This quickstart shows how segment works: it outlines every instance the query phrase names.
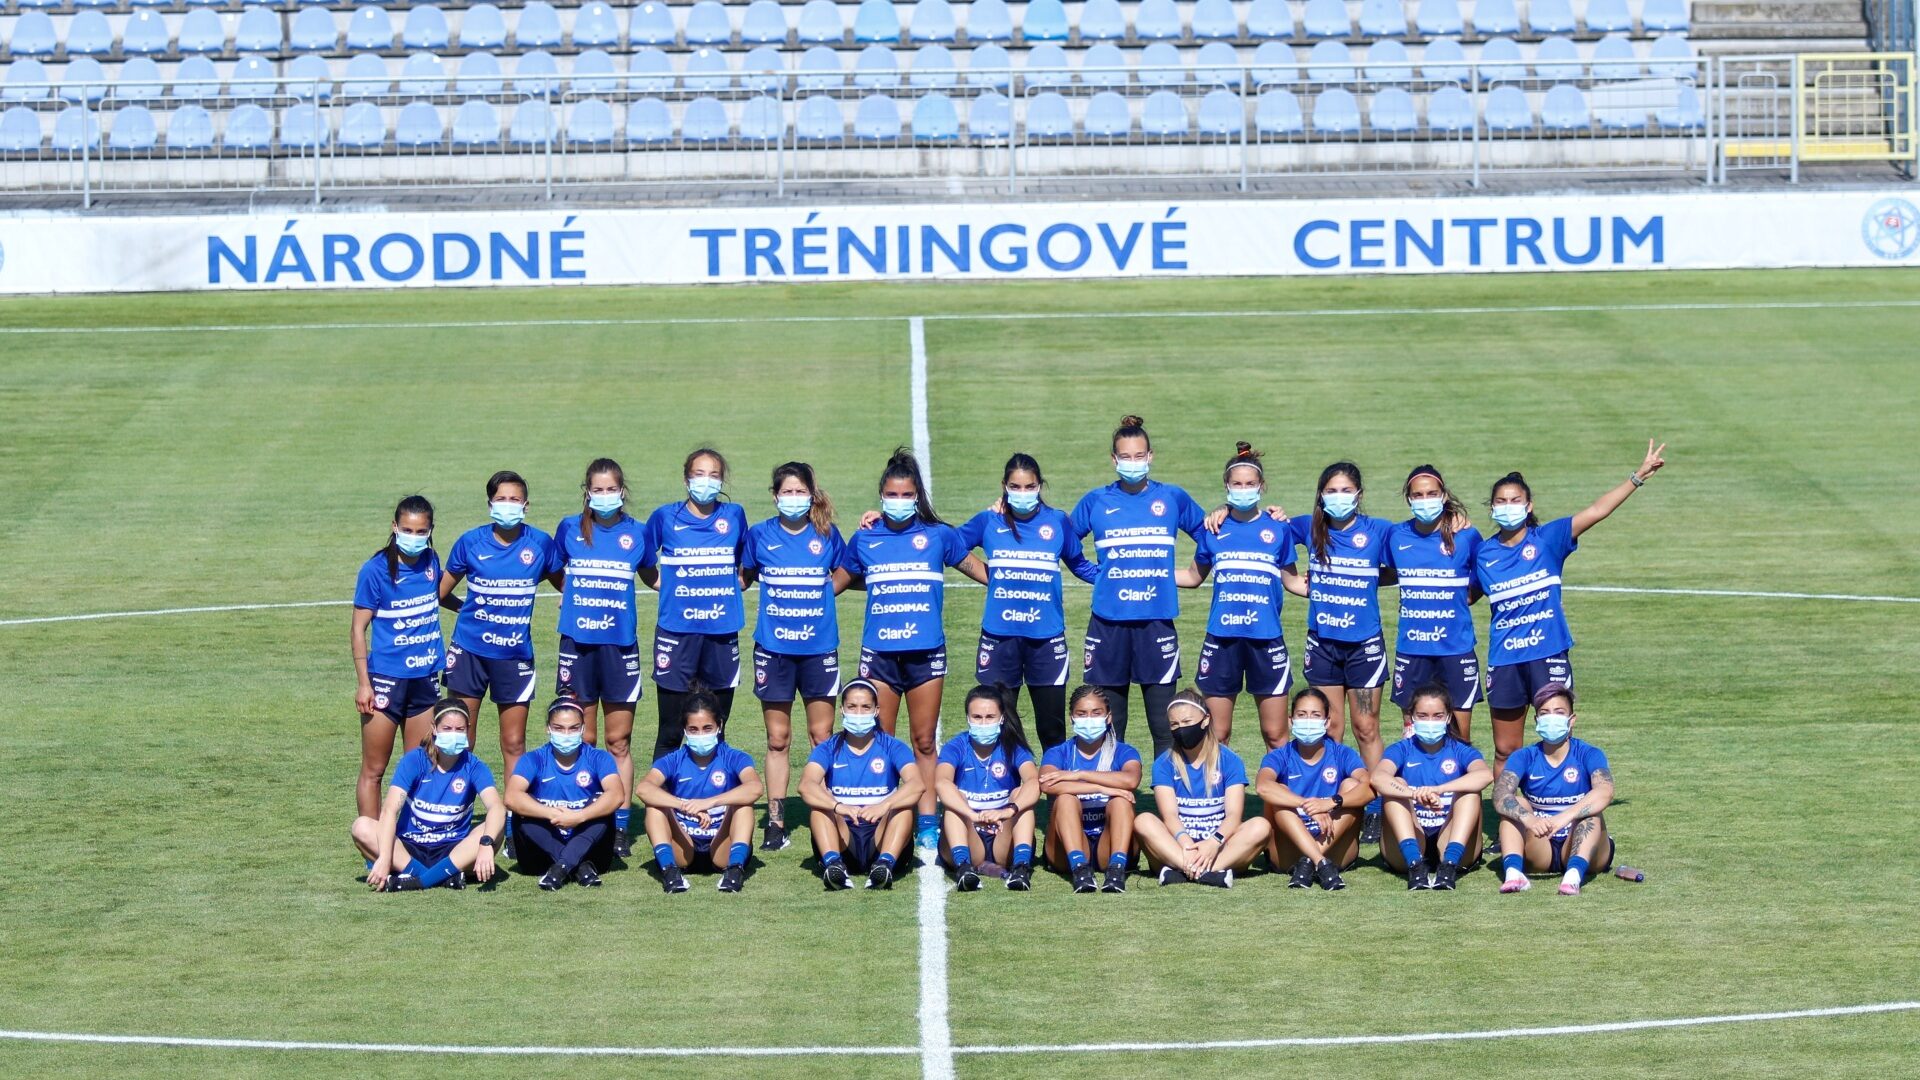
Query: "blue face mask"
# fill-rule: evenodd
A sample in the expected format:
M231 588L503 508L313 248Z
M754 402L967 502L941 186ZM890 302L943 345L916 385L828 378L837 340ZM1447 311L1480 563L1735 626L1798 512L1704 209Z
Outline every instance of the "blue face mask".
M395 545L400 552L409 557L417 556L428 548L430 541L430 535L419 535L400 533L394 533L394 539Z
M1005 493L1006 505L1016 513L1024 514L1035 510L1039 504L1040 498L1038 491L1017 491L1008 489Z
M863 736L873 732L877 725L877 714L858 714L842 712L842 726L846 734L856 736Z
M466 752L470 745L469 740L464 731L444 731L436 732L433 738L434 745L442 754L452 757L456 757Z
M583 743L583 731L559 732L549 731L548 742L555 752L562 755L570 755L578 751Z
M1237 488L1229 487L1226 492L1226 502L1232 508L1238 510L1252 510L1259 504L1260 492L1258 488Z
M1536 734L1541 740L1549 744L1558 744L1566 740L1570 733L1571 719L1568 713L1542 713L1535 716Z
M989 746L999 740L1003 725L999 722L988 724L969 722L969 734L974 743L981 746Z
M1356 494L1347 492L1328 492L1321 495L1321 503L1327 514L1335 520L1344 521L1353 515L1357 506L1358 498Z
M1291 720L1291 734L1294 740L1300 744L1309 747L1317 745L1324 740L1327 728L1327 720L1322 717L1296 717Z
M776 497L776 507L781 518L796 519L806 516L812 509L813 501L811 495L799 494L797 495L781 495Z
M1445 499L1440 497L1414 498L1409 502L1410 508L1416 520L1424 524L1430 524L1437 520L1445 507Z
M1491 507L1490 512L1493 521L1503 529L1514 529L1524 524L1529 514L1526 504L1500 504Z
M525 504L511 501L496 501L489 504L490 517L493 522L503 528L513 528L519 526L524 520L526 509Z
M1082 740L1090 742L1100 739L1107 731L1109 721L1106 716L1094 716L1092 717L1075 717L1072 721L1072 729L1075 736Z
M1138 461L1117 461L1115 465L1116 472L1123 481L1130 483L1136 483L1147 478L1150 471L1150 462L1143 460Z
M1445 738L1448 730L1448 720L1415 720L1412 725L1415 737L1420 742L1430 744L1439 742Z
M882 497L882 510L886 518L895 522L906 522L915 517L918 511L918 504L916 499L910 498L894 498Z
M624 502L624 497L621 493L590 494L588 501L588 506L594 513L602 515L611 515L620 510Z
M684 743L689 751L698 756L705 756L714 752L720 742L720 737L717 733L689 734L684 736Z
M710 476L697 476L688 480L686 485L689 496L697 503L704 505L713 501L720 493L723 485L719 478Z

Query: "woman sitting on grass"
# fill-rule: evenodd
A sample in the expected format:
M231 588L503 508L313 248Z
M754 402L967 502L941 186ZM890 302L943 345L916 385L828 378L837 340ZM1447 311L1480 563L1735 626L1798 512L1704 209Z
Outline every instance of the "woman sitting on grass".
M1531 886L1526 873L1563 873L1559 889L1561 895L1578 895L1588 872L1604 872L1612 866L1614 844L1601 814L1613 801L1614 785L1607 757L1599 748L1570 736L1575 722L1573 690L1563 685L1548 683L1535 696L1535 728L1539 741L1513 753L1496 783L1494 801L1500 824L1503 871L1502 893L1523 891Z
M1120 740L1113 728L1110 702L1101 688L1084 684L1074 689L1069 706L1072 738L1045 751L1039 778L1040 789L1053 800L1045 850L1050 864L1069 873L1075 893L1095 892L1093 860L1106 867L1101 892L1125 892L1125 879L1134 851L1135 796L1144 766L1137 750Z
M1185 689L1176 694L1166 710L1173 746L1154 761L1153 790L1158 813L1142 813L1135 822L1144 849L1158 866L1161 885L1192 881L1230 889L1235 868L1244 870L1265 845L1271 831L1264 817L1243 817L1248 778L1240 758L1214 738L1210 714L1197 690Z
M945 743L937 757L935 787L943 808L942 849L960 892L977 891L982 871L1004 876L1007 890L1030 890L1035 823L1034 808L1039 798L1036 763L1028 745L1018 716L1011 707L1012 692L982 685L974 687L964 699L968 730ZM977 840L983 868L974 867L972 846Z
M415 891L444 884L452 888L464 887L463 873L470 870L479 882L491 881L495 869L494 850L505 828L505 809L489 767L469 751L470 713L458 698L441 700L432 710L431 737L404 756L396 768L378 819L362 815L354 820L350 835L367 862L367 885L378 891ZM480 828L473 827L472 808L477 798L487 809Z
M513 814L512 830L517 837L518 868L524 873L541 874L538 884L543 891L557 891L571 879L583 887L596 887L614 857L614 811L628 804L625 786L620 782L617 763L609 751L583 743L586 723L583 705L568 696L555 699L546 710L547 744L519 756L508 783L506 805Z
M923 786L912 750L901 740L878 730L880 693L873 683L859 678L847 684L841 695L842 729L813 750L804 771L799 793L810 810L811 830L824 884L830 892L849 888L849 873L866 873L868 889L891 889L897 862L905 853Z
M682 868L696 872L720 872L717 890L735 894L743 889L754 824L753 809L765 789L749 754L722 742L721 715L725 705L716 695L695 683L684 696L682 744L657 760L637 785L636 794L645 807L645 826L658 864L663 890L671 894L689 891ZM719 847L727 847L724 869L720 866Z

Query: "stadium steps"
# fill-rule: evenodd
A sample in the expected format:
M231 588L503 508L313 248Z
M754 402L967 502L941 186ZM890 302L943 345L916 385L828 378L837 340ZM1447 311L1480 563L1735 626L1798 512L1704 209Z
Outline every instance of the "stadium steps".
M1691 38L1701 53L1758 52L1841 52L1865 50L1868 31L1859 0L1693 0Z

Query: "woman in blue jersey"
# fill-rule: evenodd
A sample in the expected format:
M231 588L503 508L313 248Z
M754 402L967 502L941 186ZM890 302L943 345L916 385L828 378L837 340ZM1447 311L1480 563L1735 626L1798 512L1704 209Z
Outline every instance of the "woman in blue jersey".
M362 760L355 791L359 815L370 818L381 812L380 781L393 754L396 732L402 735L405 745L415 745L426 737L431 713L440 692L437 678L445 663L436 592L441 564L431 545L434 510L429 500L414 494L398 502L385 546L361 565L356 582L351 621L351 653L358 681L354 702L360 716Z
M1602 815L1614 798L1614 783L1606 755L1597 747L1571 736L1576 721L1573 690L1560 684L1546 684L1534 697L1537 742L1510 755L1495 787L1494 803L1500 822L1503 878L1500 893L1524 891L1531 886L1526 873L1562 873L1559 894L1577 896L1588 873L1603 873L1612 866L1615 847Z
M1392 699L1405 715L1403 735L1411 730L1411 692L1429 683L1440 683L1448 690L1456 737L1471 742L1471 717L1480 689L1475 630L1469 607L1479 595L1471 589L1474 560L1482 538L1436 468L1424 463L1411 471L1402 490L1413 516L1393 526L1388 537L1398 588L1399 610L1394 654Z
M833 505L808 464L795 461L779 465L771 475L776 515L752 527L742 554L742 585L759 583L758 612L754 634L754 692L760 701L767 732L767 784L768 818L760 848L771 851L788 847L784 813L789 778L793 704L797 693L803 703L810 748L831 736L835 698L840 690L839 641L835 598L846 580L835 576L846 546L833 520Z
M1487 700L1494 728L1497 769L1521 743L1527 705L1542 686L1551 683L1574 685L1569 652L1574 643L1563 611L1561 577L1566 559L1577 547L1578 537L1607 517L1664 465L1664 445L1651 440L1645 457L1626 479L1577 514L1542 524L1535 514L1530 487L1519 472L1511 472L1492 485L1489 509L1499 532L1480 546L1474 566L1475 582L1491 607L1487 664Z
M1049 826L1044 846L1049 864L1068 873L1075 893L1095 892L1093 862L1106 868L1100 891L1117 894L1126 890L1126 875L1134 853L1135 795L1144 769L1139 753L1114 733L1108 699L1100 688L1083 684L1074 690L1069 704L1072 739L1045 751L1039 773L1039 789L1051 799Z
M1289 722L1290 739L1264 756L1255 784L1271 834L1268 843L1269 861L1274 868L1290 867L1289 887L1303 889L1318 883L1323 890L1337 891L1346 887L1341 874L1356 861L1362 812L1371 795L1367 769L1360 755L1350 747L1327 739L1329 704L1323 692L1309 687L1294 695Z
M463 874L470 871L482 884L491 880L495 870L494 850L505 828L505 810L489 767L470 751L470 716L459 699L449 698L430 708L429 737L400 759L377 818L363 815L354 820L350 835L366 861L368 886L378 891L413 891L440 886L464 888ZM477 799L485 807L485 818L476 830L471 811Z
M1135 822L1142 846L1159 869L1159 881L1163 885L1192 881L1223 888L1232 887L1234 869L1244 870L1267 843L1271 831L1263 816L1244 817L1247 774L1239 757L1213 737L1211 714L1197 690L1178 692L1167 709L1173 747L1157 757L1152 768L1153 791L1157 813L1141 813Z
M743 890L753 831L753 807L765 789L749 754L722 742L721 702L716 695L695 684L686 692L684 706L684 736L680 746L658 759L638 785L637 796L646 808L646 829L658 864L663 890L670 894L689 891L682 869L720 873L717 890L729 894ZM720 847L726 847L724 869Z
M1149 479L1153 455L1151 442L1140 416L1123 416L1111 439L1111 456L1119 480L1083 495L1069 517L1075 537L1093 536L1099 561L1091 612L1083 647L1083 677L1109 693L1116 732L1125 740L1129 686L1139 684L1156 756L1170 748L1166 712L1182 670L1175 620L1179 610L1176 588L1175 537L1181 531L1198 541L1205 514L1185 490Z
M935 787L944 808L942 857L953 871L958 891L977 891L982 873L1003 873L1007 890L1028 891L1031 885L1036 806L1039 800L1038 769L1011 701L1011 691L980 684L969 691L964 703L968 729L941 747L935 773ZM973 844L978 843L981 862L975 866Z
M642 582L658 590L658 612L653 644L658 730L653 754L656 760L678 747L686 697L695 682L709 689L718 706L720 723L726 723L739 679L739 633L744 625L741 565L748 529L745 511L722 495L727 467L723 455L709 447L693 451L682 464L686 498L659 506L648 519L649 546L639 572Z
M1199 661L1195 685L1206 696L1217 739L1229 742L1235 704L1242 689L1254 697L1261 731L1269 748L1286 742L1287 694L1291 684L1292 665L1281 625L1282 600L1287 591L1306 597L1307 584L1295 571L1294 546L1287 526L1257 509L1265 488L1261 453L1242 440L1224 469L1228 513L1214 530L1200 533L1193 562L1176 576L1181 588L1198 588L1212 573L1214 582L1207 632Z
M558 698L548 705L546 716L547 743L519 757L510 777L505 802L512 815L511 831L521 836L517 859L521 872L542 874L537 884L544 891L555 891L571 880L586 888L601 885L599 874L610 866L613 854L613 812L628 804L627 792L619 778L617 765L610 752L584 743L586 720L579 704L570 698Z
M969 551L958 530L940 520L932 507L918 462L902 447L887 462L879 486L883 517L876 525L858 530L848 543L837 579L843 587L863 588L867 592L859 675L879 688L880 724L890 735L895 731L901 700L905 699L912 745L921 777L932 777L937 746L939 713L947 660L944 627L944 568L951 566L982 585L988 581L985 567ZM931 782L923 784L915 827L917 847L936 848L940 831Z
M620 465L603 457L589 464L583 483L582 513L564 518L553 533L561 570L550 580L561 592L557 678L557 692L582 702L588 742L595 742L596 707L604 717L605 746L615 757L624 789L633 790L634 768L630 747L636 704L641 697L643 676L637 639L635 573L650 555L647 525L623 512L627 491ZM615 850L623 858L631 854L629 839L630 807L624 805L615 812Z
M1479 751L1452 733L1448 689L1439 683L1428 683L1409 695L1413 734L1387 748L1369 776L1373 789L1384 802L1385 837L1380 852L1390 868L1406 874L1409 890L1454 890L1459 872L1479 858L1481 813L1479 793L1493 783L1493 776Z
M849 873L866 873L868 889L891 889L898 860L904 856L924 785L913 753L905 743L879 729L880 689L862 678L847 683L841 694L841 730L814 748L804 769L799 791L810 812L811 831L824 885L830 892L849 888Z

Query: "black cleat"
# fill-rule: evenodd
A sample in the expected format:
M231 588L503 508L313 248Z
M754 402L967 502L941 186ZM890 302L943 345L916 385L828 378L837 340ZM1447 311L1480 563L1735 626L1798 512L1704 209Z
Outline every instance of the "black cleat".
M844 863L838 859L824 866L822 873L823 883L827 891L837 891L846 889L850 887L849 877Z
M1005 887L1010 891L1030 891L1031 887L1032 868L1031 864L1022 863L1011 867L1007 873L1005 880Z
M1344 889L1346 885L1337 867L1329 860L1323 859L1314 869L1314 878L1324 891L1338 891Z
M573 871L573 879L579 886L589 888L602 886L602 880L594 866L589 862L583 862Z
M1077 894L1089 894L1097 891L1093 872L1090 866L1083 864L1071 871L1072 890Z
M968 864L959 868L955 873L956 890L962 892L971 892L976 891L980 888L981 880L979 875L972 866Z
M556 891L562 888L570 878L570 869L557 863L550 866L538 881L538 887L544 891Z
M1306 889L1311 887L1314 881L1314 863L1304 856L1297 860L1292 868L1288 884L1288 888L1299 889Z
M614 849L615 855L623 859L630 858L632 854L632 848L629 838L627 829L623 827L616 827L614 841Z
M1102 893L1124 893L1126 889L1126 883L1127 871L1125 867L1109 866L1105 873L1101 889Z
M745 874L745 867L737 865L730 865L723 871L717 884L717 891L724 893L738 893L743 889Z
M1195 880L1200 884L1219 888L1230 889L1233 884L1233 873L1230 868L1223 870L1212 870L1200 875Z
M1163 866L1158 876L1159 883L1163 886L1175 884L1188 883L1192 880L1182 871L1170 866Z
M783 850L791 844L784 826L769 819L764 828L760 850L769 852Z
M405 874L392 874L388 878L382 890L384 892L420 891L424 888L419 879L413 875Z
M891 867L885 863L878 863L869 871L865 887L868 889L891 890L894 879L894 875Z
M1381 841L1382 825L1382 816L1380 812L1369 810L1364 814L1360 842L1377 844Z
M661 867L661 880L663 891L669 894L684 893L688 892L690 887L681 870L678 866Z
M1460 867L1455 863L1442 862L1435 871L1430 887L1435 890L1451 891L1455 890Z
M1409 891L1417 891L1428 890L1432 888L1429 870L1423 860L1415 863L1409 869L1407 875L1407 887Z
M466 888L469 882L471 871L457 871L443 882L441 887L454 890L462 890ZM477 882L477 878L472 880Z

